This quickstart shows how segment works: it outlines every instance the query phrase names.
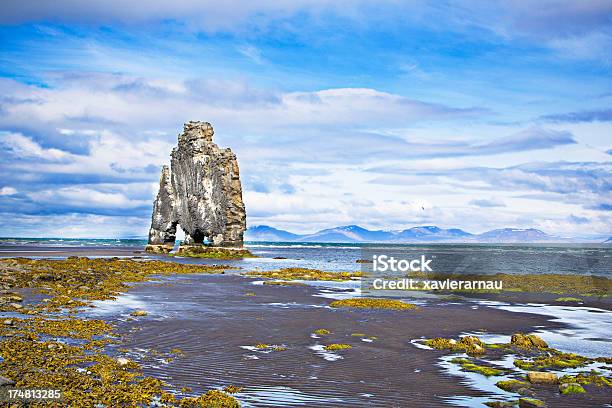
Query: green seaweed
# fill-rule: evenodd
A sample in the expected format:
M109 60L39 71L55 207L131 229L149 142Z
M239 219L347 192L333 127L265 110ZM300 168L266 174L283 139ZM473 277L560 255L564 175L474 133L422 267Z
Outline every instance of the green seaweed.
M268 280L263 282L264 285L268 285L285 286L305 286L305 284L301 282L283 281L274 281Z
M571 353L564 353L556 351L550 355L539 356L531 360L523 360L519 359L514 361L514 365L519 368L526 370L552 368L576 368L587 364L590 360L585 357Z
M224 386L223 391L229 394L234 394L239 392L244 388L242 387L231 385L229 385L225 387Z
M548 349L548 344L542 339L539 336L531 334L516 333L511 336L511 344L519 347L529 349L533 348L542 349Z
M287 348L283 346L264 344L266 343L259 343L255 345L256 348L262 350L281 351L283 351L287 349Z
M113 355L128 352L125 348L117 347L109 350L108 346L121 344L122 338L113 333L113 326L101 320L76 318L73 314L80 307L93 307L92 301L113 299L122 292L130 289L126 282L144 282L152 275L166 275L184 273L219 273L228 267L221 266L183 265L167 262L130 259L94 259L71 257L64 260L0 259L0 283L5 287L17 289L28 288L28 294L42 294L47 297L41 302L25 302L20 311L34 316L30 318L14 318L0 326L0 373L15 382L18 387L62 390L62 406L150 406L155 399L173 406L195 406L239 407L238 400L214 390L194 399L179 399L164 389L169 385L160 380L144 375L138 363L127 358ZM68 315L60 317L54 313L67 310ZM14 307L0 301L2 309ZM162 355L168 363L173 356ZM171 352L177 356L181 354L177 348ZM34 402L31 406L43 406ZM16 301L14 296L7 300Z
M505 349L509 346L507 344L495 343L491 344L485 344L485 347L491 349Z
M253 276L287 281L296 280L336 281L346 281L354 278L358 278L362 276L361 272L328 272L314 269L302 268L284 268L284 269L269 271L250 271L246 273L246 276Z
M503 370L481 365L475 364L472 360L464 358L455 358L451 360L452 363L460 365L463 370L478 373L488 377L491 376L497 376L501 375L506 372Z
M169 254L176 256L196 258L227 259L257 258L257 256L253 254L247 249L240 249L217 247L202 245L181 245L175 254Z
M324 349L330 351L334 351L347 349L351 349L352 347L351 345L347 344L342 344L335 343L324 346Z
M491 408L511 408L516 406L516 402L506 401L486 401L488 402L484 402L484 405Z
M413 310L419 308L415 305L398 300L392 299L388 299L368 298L364 297L362 298L355 298L336 300L330 303L330 306L336 308L355 308L378 309L403 310Z
M220 265L191 265L151 260L123 259L116 258L104 259L93 259L78 257L69 257L63 260L35 260L23 258L13 258L0 260L0 284L13 288L32 288L35 292L48 296L41 302L24 305L21 312L28 314L36 314L46 312L57 312L63 309L73 310L91 305L92 300L110 300L129 289L128 282L144 282L154 275L188 274L201 273L220 273L232 267ZM12 310L10 304L0 302L0 310Z
M612 387L612 378L607 377L602 375L594 370L589 371L591 372L585 373L579 373L575 375L566 375L562 376L559 380L560 383L576 383L582 385L587 385L592 384L598 386L603 386Z
M453 339L441 338L437 338L425 340L424 344L433 348L441 350L449 350L455 352L464 352L471 355L476 355L485 353L485 343L475 336L462 336L459 341Z
M136 310L130 313L131 316L139 317L146 316L149 314L146 311L142 310Z
M582 302L583 300L579 298L573 297L560 297L555 299L556 302Z
M519 407L524 408L522 407L537 408L542 408L546 407L546 405L543 401L533 398L520 398L519 401Z
M564 383L560 385L559 389L561 394L565 395L572 394L577 394L586 393L585 389L579 384L575 383Z
M531 387L529 382L518 380L512 379L510 380L505 380L497 382L495 385L499 388L505 391L512 392L517 392L519 389Z
M224 392L219 390L210 390L198 397L187 397L180 400L178 406L181 408L195 408L199 407L212 408L239 408L240 406L238 400Z

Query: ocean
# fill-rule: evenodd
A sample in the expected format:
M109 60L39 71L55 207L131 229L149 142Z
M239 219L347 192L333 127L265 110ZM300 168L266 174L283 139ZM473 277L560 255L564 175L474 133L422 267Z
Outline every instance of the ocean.
M612 277L612 245L595 244L380 244L272 242L246 242L245 246L259 257L222 262L240 267L245 270L256 269L268 270L289 267L311 268L330 271L359 271L362 265L356 262L361 259L371 259L372 254L393 254L397 257L416 258L423 256L433 259L432 264L434 272L482 274L506 273L515 274L574 274ZM95 255L97 251L130 250L141 250L148 243L143 239L78 239L56 238L0 238L0 256L13 256L23 253L35 257L58 257L58 253L65 250L78 251L88 255ZM190 259L174 257L174 261L183 262L218 263L220 260Z

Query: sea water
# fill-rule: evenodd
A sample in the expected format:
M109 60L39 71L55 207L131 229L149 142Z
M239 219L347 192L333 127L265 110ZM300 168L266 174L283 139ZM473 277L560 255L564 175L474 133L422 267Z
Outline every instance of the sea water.
M506 273L513 274L563 274L596 275L612 278L612 245L590 244L380 244L273 242L246 242L245 246L260 258L226 261L222 262L248 270L255 269L267 270L289 267L311 268L329 271L358 271L362 266L356 261L377 252L404 252L413 256L425 255L434 257L432 264L434 272L482 274ZM147 244L145 239L73 239L51 238L0 238L0 257L33 250L40 252L40 256L53 256L53 252L69 249L80 249L85 256L89 248L94 255L96 250L128 249L141 250ZM194 259L174 257L177 262L202 263L219 263L219 260Z

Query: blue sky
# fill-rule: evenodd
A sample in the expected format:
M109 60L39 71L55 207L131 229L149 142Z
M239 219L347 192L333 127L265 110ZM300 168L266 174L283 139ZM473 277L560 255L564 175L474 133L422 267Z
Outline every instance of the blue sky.
M555 235L598 239L612 235L612 59L612 2L547 0L534 7L531 2L464 1L460 2L394 1L369 2L353 1L233 1L123 2L116 0L77 3L67 0L26 2L7 0L0 15L0 148L0 225L5 236L119 237L146 234L161 165L169 162L169 153L184 122L203 119L213 124L218 145L231 147L239 156L249 225L265 224L301 233L338 225L357 224L371 228L394 229L430 224L479 232L502 227L535 227Z

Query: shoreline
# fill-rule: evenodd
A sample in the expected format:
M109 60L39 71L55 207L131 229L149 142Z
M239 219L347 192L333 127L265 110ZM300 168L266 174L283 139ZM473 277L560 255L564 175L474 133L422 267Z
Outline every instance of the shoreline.
M441 351L421 349L413 341L436 337L453 338L468 334L489 337L507 337L518 332L560 332L573 327L545 313L531 313L528 305L524 311L510 311L496 306L483 293L473 294L481 300L445 295L414 301L419 305L416 310L337 309L330 307L332 300L356 296L354 289L342 288L325 280L288 285L255 284L263 279L259 276L244 276L244 270L226 274L214 270L205 274L151 274L141 281L129 284L116 299L102 300L76 314L79 319L99 319L112 326L121 343L113 347L139 366L144 375L168 382L167 390L179 398L195 398L211 390L230 386L243 387L234 395L243 406L290 406L300 402L313 406L428 405L446 403L469 405L480 399L491 401L510 398L489 379L481 378L471 384L462 369L452 365ZM559 396L557 389L536 387L529 392L557 406L571 406L574 397ZM588 386L588 393L580 399L582 406L597 406L609 396L608 390ZM511 300L504 300L510 305L524 305L535 300L547 300L538 294L513 292ZM158 257L146 256L132 259L98 260L103 263L159 261ZM347 345L347 350L325 351L325 345ZM165 260L169 267L178 263L170 258ZM145 310L143 315L133 314L138 310ZM199 266L179 264L193 269ZM203 269L211 266L202 262ZM27 303L27 290L23 295Z
M126 246L120 247L92 246L84 246L80 247L72 246L28 245L26 246L14 245L0 245L0 259L4 258L21 257L28 257L47 258L45 257L62 258L73 256L100 257L139 257L156 258L155 255L145 253L144 248L139 246L130 247Z

